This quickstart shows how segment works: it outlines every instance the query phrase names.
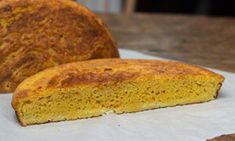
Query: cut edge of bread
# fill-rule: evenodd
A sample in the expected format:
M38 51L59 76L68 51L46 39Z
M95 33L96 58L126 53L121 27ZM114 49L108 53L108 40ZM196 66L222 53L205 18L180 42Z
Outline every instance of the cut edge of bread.
M65 121L69 120L82 119L100 116L107 113L112 112L118 114L125 113L129 113L160 108L169 107L192 104L207 102L216 99L218 95L220 89L224 80L224 77L207 70L199 68L201 71L205 71L207 73L200 75L184 75L178 78L170 77L152 77L152 76L137 78L133 78L120 81L113 81L108 83L95 85L93 83L85 85L77 85L76 87L56 88L51 88L39 90L28 91L29 93L34 92L34 95L28 95L27 91L21 91L21 85L13 96L12 105L16 112L17 117L22 126L52 122ZM64 104L62 100L62 104L67 108L65 111L59 106L52 106L52 111L60 110L57 114L58 118L60 115L58 113L64 112L68 110L70 109L74 109L74 107L66 107L66 103L67 104L75 103L75 112L79 105L79 100L87 97L107 95L109 92L109 96L114 97L126 94L127 98L121 99L100 98L104 101L97 103L97 98L91 98L92 102L97 104L96 111L92 111L92 107L86 106L85 110L92 113L87 115L85 114L77 113L77 115L73 116L74 110L71 114L67 112L68 118L62 117L58 120L54 119L51 119L47 117L48 121L44 120L40 122L32 122L26 123L22 117L22 108L20 108L20 103L29 101L34 102L40 105L40 98L44 98L50 96L55 96L55 99L58 100L65 99ZM106 106L101 106L106 104L111 101L118 101L118 102L111 104L111 109ZM202 87L194 90L190 90L190 88L183 88L189 85L193 85L192 88L199 86ZM35 76L34 76L22 83L31 83ZM132 105L129 109L125 109L125 103ZM162 99L165 103L161 103L161 98L159 95L167 97ZM89 103L89 100L80 104L80 106ZM71 93L70 97L76 96L71 99L65 98ZM142 98L140 98L137 94L143 95L143 102L141 103ZM61 67L53 68L50 71L56 70ZM47 70L38 75L42 75L49 70ZM74 64L67 64L65 68ZM167 104L167 100L167 99L171 102ZM61 97L56 98L56 96L65 96ZM116 59L109 59L112 60L115 62ZM180 98L184 98L185 100L180 100ZM45 104L49 102L41 102ZM29 110L33 105L29 106ZM207 97L203 96L204 93ZM72 100L76 99L77 102ZM129 98L129 101L125 100ZM118 92L121 90L123 92ZM155 95L155 93L159 93Z

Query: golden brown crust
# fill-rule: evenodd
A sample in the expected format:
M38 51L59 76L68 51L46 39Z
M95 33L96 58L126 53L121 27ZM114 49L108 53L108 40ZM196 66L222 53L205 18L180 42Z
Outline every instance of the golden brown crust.
M175 62L171 62L152 60L136 60L114 59L100 59L98 60L84 61L82 62L66 64L45 70L27 79L18 86L13 96L12 104L14 108L17 104L17 102L21 99L35 95L39 92L44 90L60 88L74 88L79 85L88 86L104 85L110 83L116 83L121 82L126 80L141 79L139 80L155 77L165 78L172 79L170 78L179 79L183 79L188 76L204 76L213 77L220 80L222 84L224 77L207 70L194 66L186 64Z
M110 33L105 24L91 12L86 8L74 2L66 0L5 0L0 2L0 92L8 92L13 91L20 82L26 78L46 68L66 63L82 60L86 60L100 58L108 58L119 57L118 51Z
M17 120L21 126L25 127L27 125L24 125L19 116L18 112L16 110L15 113Z

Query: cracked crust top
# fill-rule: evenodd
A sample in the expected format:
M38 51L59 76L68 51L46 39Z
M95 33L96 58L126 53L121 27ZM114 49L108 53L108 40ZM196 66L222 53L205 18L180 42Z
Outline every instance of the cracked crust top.
M0 92L13 92L17 85L26 78L44 69L61 64L84 60L99 58L113 58L120 57L114 41L110 33L105 24L90 11L86 8L72 1L66 0L5 0L0 2Z

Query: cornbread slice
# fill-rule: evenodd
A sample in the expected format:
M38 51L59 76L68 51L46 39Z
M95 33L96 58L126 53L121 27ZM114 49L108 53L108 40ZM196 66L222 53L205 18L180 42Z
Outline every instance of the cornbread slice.
M86 8L76 2L69 0L2 0L0 3L0 93L13 92L18 84L28 77L35 74L41 70L61 64L100 58L118 58L119 54L115 43L110 32L106 26L96 15Z
M100 116L105 113L110 111L119 114L123 113L136 112L150 109L189 104L205 102L215 99L224 80L223 76L211 72L202 68L177 62L169 62L153 60L133 60L111 59L96 60L67 64L45 70L23 81L17 88L13 96L12 105L22 126L36 124L68 120L72 120Z

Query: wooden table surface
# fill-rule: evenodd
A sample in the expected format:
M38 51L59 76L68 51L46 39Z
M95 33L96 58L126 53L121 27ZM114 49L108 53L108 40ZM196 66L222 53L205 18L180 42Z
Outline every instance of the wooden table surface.
M99 15L108 25L112 32L116 41L118 42L118 47L136 50L144 53L156 56L183 61L189 63L195 64L228 71L235 72L235 18L225 18L182 15L154 15L140 14L130 15L115 14L111 15Z

